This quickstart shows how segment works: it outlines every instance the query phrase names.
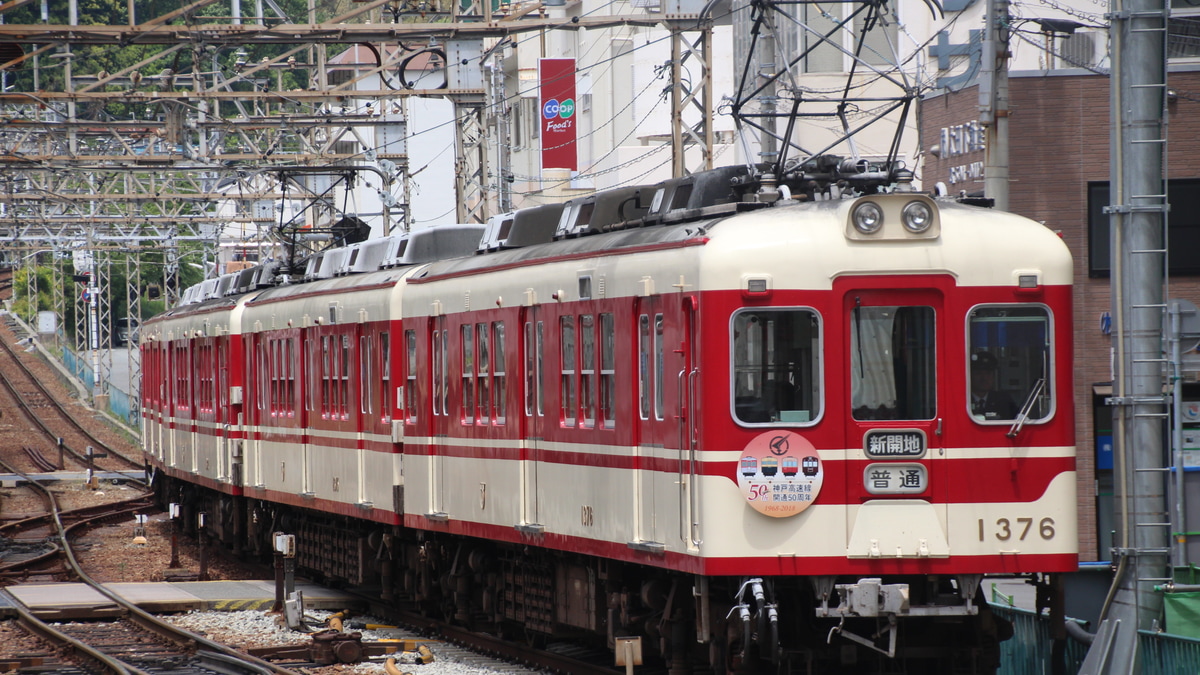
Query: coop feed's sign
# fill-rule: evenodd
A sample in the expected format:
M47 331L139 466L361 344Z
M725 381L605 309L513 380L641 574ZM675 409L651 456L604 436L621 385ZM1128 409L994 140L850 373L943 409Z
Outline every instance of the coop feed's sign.
M816 500L823 482L823 466L813 445L803 437L789 431L769 431L757 436L745 447L739 463L738 484L748 503L759 512L772 517L788 517L801 513Z
M575 58L544 58L539 60L542 162L542 169L555 168L577 170L576 143L576 121Z

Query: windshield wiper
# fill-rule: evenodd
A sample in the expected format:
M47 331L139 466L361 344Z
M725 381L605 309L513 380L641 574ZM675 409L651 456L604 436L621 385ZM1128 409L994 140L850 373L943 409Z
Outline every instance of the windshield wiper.
M1017 418L1006 435L1010 438L1015 438L1020 432L1029 415L1034 404L1038 396L1044 387L1045 381L1045 377L1037 379L1029 395L1022 406Z

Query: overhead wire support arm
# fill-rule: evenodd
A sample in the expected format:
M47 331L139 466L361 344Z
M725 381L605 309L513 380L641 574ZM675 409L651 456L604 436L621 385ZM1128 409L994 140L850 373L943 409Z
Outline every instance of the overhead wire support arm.
M884 31L886 48L872 47L871 36L890 25L887 1L819 3L795 0L767 1L756 0L750 3L749 50L741 67L736 97L730 106L739 135L745 144L750 131L758 134L759 154L777 176L811 171L809 161L840 149L854 160L861 159L855 135L897 113L900 119L881 165L889 176L899 178L904 172L900 159L902 135L918 90L900 62L895 43ZM826 59L836 54L850 63L837 90L822 91L800 84L797 75L807 71L810 62L824 53ZM817 152L805 148L811 144L797 137L800 119L829 120L840 131ZM787 21L797 29L802 39L785 63L775 64L773 45L778 34L777 20ZM788 11L788 7L814 7L819 13L820 26L805 12ZM935 18L943 12L940 5L932 0L926 3ZM856 5L844 12L824 9L823 5ZM893 87L897 93L890 96L876 92L880 85ZM850 34L854 46L843 45L840 36ZM775 124L780 117L786 120L782 131ZM784 97L792 99L790 105L779 106ZM801 103L816 111L803 112ZM831 160L819 166L838 166ZM747 162L753 163L747 147Z

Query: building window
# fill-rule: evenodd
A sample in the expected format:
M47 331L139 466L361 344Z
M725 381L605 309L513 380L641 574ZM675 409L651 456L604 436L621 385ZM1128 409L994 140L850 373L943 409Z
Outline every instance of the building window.
M1200 258L1193 254L1200 249L1200 178L1169 179L1167 190L1170 212L1168 220L1168 247L1169 275L1174 276L1200 276ZM1110 272L1110 218L1103 209L1111 204L1108 181L1088 182L1088 196L1089 276L1096 278L1108 277Z
M1200 58L1200 6L1193 0L1171 0L1170 18L1168 22L1168 59L1195 59Z
M862 35L869 16L873 16L874 20L872 27L864 36L860 57L865 63L877 66L886 66L897 63L899 59L897 52L898 36L898 23L891 4L880 3L876 4L866 3L862 5L854 5L855 9L862 6L863 10L857 13L853 21L854 34L852 40L851 52L856 45L852 43ZM877 12L867 11L872 6L878 8Z

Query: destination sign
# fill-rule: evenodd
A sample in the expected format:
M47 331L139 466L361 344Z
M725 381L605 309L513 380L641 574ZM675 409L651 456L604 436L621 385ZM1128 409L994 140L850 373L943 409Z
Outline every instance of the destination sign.
M922 456L926 449L926 438L923 431L916 429L898 430L874 429L867 432L864 438L864 451L870 458L914 458Z

